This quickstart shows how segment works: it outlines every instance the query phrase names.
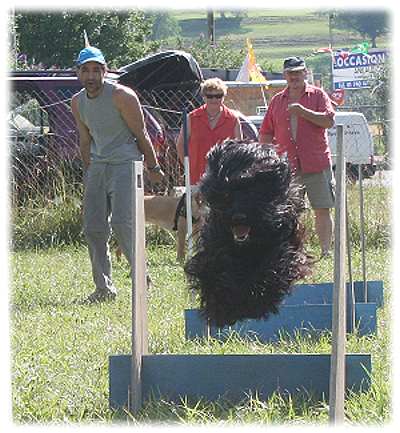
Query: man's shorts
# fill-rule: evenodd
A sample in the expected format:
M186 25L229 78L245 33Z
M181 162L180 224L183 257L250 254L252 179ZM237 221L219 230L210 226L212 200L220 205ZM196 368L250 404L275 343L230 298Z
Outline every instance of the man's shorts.
M332 208L335 206L335 181L331 167L321 172L313 173L298 173L296 178L299 183L303 185L308 198L313 209Z

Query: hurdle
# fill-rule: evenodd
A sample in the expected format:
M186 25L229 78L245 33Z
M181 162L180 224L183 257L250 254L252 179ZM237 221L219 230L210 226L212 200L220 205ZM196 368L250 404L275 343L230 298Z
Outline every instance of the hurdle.
M276 392L295 394L303 392L311 393L320 399L330 397L330 418L332 422L340 422L344 418L342 401L347 390L360 391L368 390L371 370L371 354L347 354L342 350L344 346L343 329L345 310L343 302L344 285L340 282L334 286L334 302L340 301L337 309L333 311L332 319L337 329L332 354L233 354L219 355L207 354L203 355L191 354L148 354L148 332L145 269L145 250L143 188L143 166L141 162L133 162L133 224L132 293L132 353L127 355L113 355L109 357L109 404L112 409L127 408L133 415L137 415L146 400L163 398L172 401L178 401L182 398L214 400L220 398L225 398L237 403L250 395L257 395L262 399L266 399ZM340 297L336 296L340 292Z
M283 336L290 336L302 334L314 334L332 330L332 316L333 282L327 283L300 284L294 285L292 293L283 300L279 313L262 320L255 320L249 319L237 322L233 325L220 328L208 325L198 309L186 309L184 313L185 317L185 339L191 339L212 337L219 340L225 340L233 334L246 339L255 339L261 342L273 342L278 340ZM366 278L364 221L362 183L362 174L360 170L360 221L361 231L360 235L362 258L362 281L353 281L352 276L351 256L347 207L347 196L342 201L345 207L346 223L345 221L349 280L346 284L346 333L356 333L360 336L375 334L377 329L377 309L383 306L383 281L367 281ZM337 149L343 148L343 129L337 131L338 143ZM342 156L337 154L338 163ZM337 172L339 175L339 166Z

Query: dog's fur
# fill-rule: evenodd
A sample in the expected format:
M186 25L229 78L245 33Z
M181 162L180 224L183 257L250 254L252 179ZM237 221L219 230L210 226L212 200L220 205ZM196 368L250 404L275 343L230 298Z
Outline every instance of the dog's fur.
M271 313L277 313L279 305L285 296L290 293L292 284L309 273L311 260L304 250L304 229L299 219L304 203L300 189L293 181L287 159L276 154L272 147L251 143L230 140L215 146L209 152L206 172L200 183L200 193L209 210L201 229L194 256L184 266L192 290L199 290L202 312L211 324L221 327L246 318L266 318Z
M177 237L177 260L182 263L185 259L187 226L186 217L181 214L177 216L176 226L175 228L176 213L179 202L181 198L180 196L145 195L144 198L144 205L145 219L146 223L152 224L156 225L173 233L176 231ZM200 214L199 202L192 195L192 215L194 221L198 221ZM118 261L121 257L122 252L119 246L116 251L116 254ZM193 226L193 234L194 236L197 230L195 223Z

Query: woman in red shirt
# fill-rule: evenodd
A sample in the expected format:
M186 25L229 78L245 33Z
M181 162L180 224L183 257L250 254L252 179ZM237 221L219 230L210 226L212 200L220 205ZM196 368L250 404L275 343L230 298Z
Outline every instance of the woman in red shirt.
M201 93L204 99L205 104L189 113L188 120L188 126L190 173L191 186L197 184L205 170L207 152L216 144L230 138L242 139L242 132L239 119L233 110L226 107L223 102L227 92L227 87L223 81L218 78L212 78L203 82L201 86ZM180 161L183 163L184 158L183 141L183 130L181 129L177 142L177 150Z

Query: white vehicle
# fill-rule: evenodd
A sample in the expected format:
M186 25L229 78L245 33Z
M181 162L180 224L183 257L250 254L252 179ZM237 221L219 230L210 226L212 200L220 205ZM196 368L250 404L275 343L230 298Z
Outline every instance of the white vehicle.
M373 141L366 118L362 113L356 112L335 112L335 125L327 131L328 135L328 140L332 155L332 159L333 165L335 165L336 153L336 125L341 124L344 126L344 145L347 168L348 175L358 180L358 167L361 163L363 177L370 177L375 173L376 169L374 162L374 148ZM259 130L264 116L257 116L248 116L248 119L252 121Z
M328 129L328 139L333 158L336 154L336 125L343 125L344 131L344 148L346 161L353 164L370 164L374 153L374 149L372 137L365 117L362 113L356 112L337 112L335 115L335 124L332 128Z

